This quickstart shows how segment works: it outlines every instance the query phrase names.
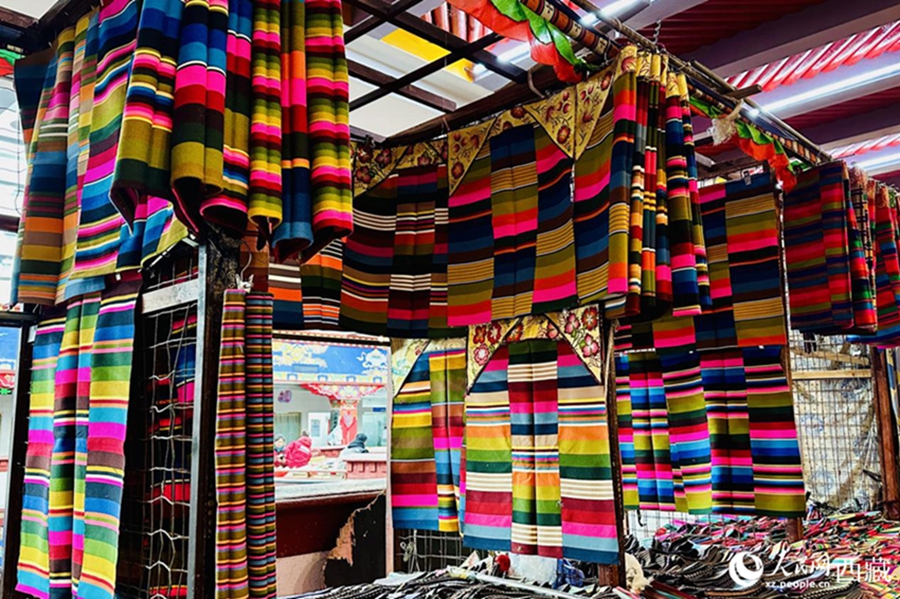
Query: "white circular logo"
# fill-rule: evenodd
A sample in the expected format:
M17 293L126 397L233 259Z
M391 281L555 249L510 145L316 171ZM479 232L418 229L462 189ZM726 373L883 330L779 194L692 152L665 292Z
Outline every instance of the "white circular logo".
M762 578L764 571L764 567L762 561L758 556L745 552L738 552L731 560L729 564L729 574L733 581L741 588L750 587ZM750 565L746 564L749 559Z

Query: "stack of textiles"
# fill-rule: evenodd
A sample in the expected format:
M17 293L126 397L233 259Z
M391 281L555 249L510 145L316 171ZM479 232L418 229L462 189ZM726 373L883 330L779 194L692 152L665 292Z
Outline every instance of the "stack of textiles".
M900 578L900 527L877 512L825 515L813 512L807 520L802 541L788 545L785 521L772 518L746 518L689 522L676 521L658 532L649 548L642 548L632 539L626 545L626 551L635 555L642 564L646 577L655 577L655 588L666 585L688 593L703 592L705 597L716 597L734 589L734 582L727 576L717 576L724 571L722 567L709 567L717 554L726 562L738 552L745 551L759 556L765 565L765 573L759 593L771 592L771 587L782 588L789 596L843 599L862 596L883 599L897 599L900 595L897 583ZM645 597L665 597L678 595L653 594L645 590ZM802 585L803 579L816 585Z
M431 573L394 574L370 584L337 587L299 595L293 599L491 599L542 599L547 597L547 589L534 586L534 590L529 590L529 584L522 579L514 578L509 580L510 586L494 577L485 577L478 579L479 574L469 570L440 570ZM618 587L601 586L595 583L586 582L580 587L556 583L553 587L561 589L553 595L560 598L583 599L638 599L638 596Z
M804 490L791 393L781 361L786 343L786 327L781 292L774 186L767 174L703 188L700 195L704 233L708 245L711 307L696 316L673 316L621 326L616 335L616 384L625 507L629 508L687 512L800 516L805 512Z
M179 0L104 0L100 6L60 33L52 49L16 61L16 85L26 139L29 172L20 227L13 301L51 305L103 288L106 276L139 268L190 233L203 234L207 220L241 235L255 225L263 241L271 241L277 259L307 258L352 230L347 70L343 44L340 2L221 0L184 4Z
M867 178L862 172L838 161L818 166L798 175L796 188L784 198L784 225L785 251L792 327L802 332L835 335L857 334L859 340L884 345L893 345L900 337L898 301L897 262L898 219L896 202L888 188Z
M449 133L448 140L395 148L355 148L355 229L344 245L340 311L340 327L371 334L410 338L445 338L464 327L604 302L608 316L652 318L673 310L676 315L694 315L711 305L706 247L701 219L688 90L684 76L669 71L664 56L641 53L629 45L615 62L587 80L540 102L519 106L479 124Z

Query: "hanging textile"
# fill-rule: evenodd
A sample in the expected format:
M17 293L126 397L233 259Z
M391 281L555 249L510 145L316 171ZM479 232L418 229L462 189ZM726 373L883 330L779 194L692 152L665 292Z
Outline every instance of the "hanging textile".
M132 277L70 304L65 319L49 319L39 326L35 349L35 372L33 380L21 531L21 545L17 576L18 590L42 598L75 592L82 596L114 597L119 528L125 460L124 446L134 338L134 312L141 279Z
M227 61L228 2L224 0L193 0L185 3L182 15L181 40L174 82L174 111L171 156L171 181L177 216L193 232L200 232L200 206L206 198L214 197L222 192L224 165L224 129Z
M174 114L173 97L183 2L179 0L145 0L142 5L137 34L137 39L123 111L121 136L130 142L118 145L115 168L109 196L118 211L129 223L133 223L137 206L146 195L171 198L170 175L170 145Z
M302 294L302 309L304 328L319 330L338 330L341 301L341 278L343 267L343 251L344 245L341 240L335 240L300 266Z
M782 303L774 188L768 174L699 189L704 245L709 250L708 271L710 306L695 316L667 317L623 326L617 331L617 395L625 506L630 509L674 510L692 513L725 513L790 516L803 514L805 502L791 398L779 357L786 343L785 315Z
M454 334L447 324L447 247L448 243L447 168L438 163L441 159L440 149L429 144L421 144L405 149L394 170L376 185L357 195L354 205L355 231L344 241L340 305L340 326L345 329L371 334L410 338L445 338Z
M174 218L168 202L159 198L145 197L134 209L135 222L130 230L109 200L127 82L127 59L135 42L128 42L128 32L137 29L138 10L133 2L112 2L78 20L75 26L61 32L55 57L64 50L66 67L57 84L58 60L46 65L45 100L32 144L30 175L26 195L14 276L14 294L19 301L50 305L104 289L107 275L135 270L182 239L187 232ZM41 135L43 125L48 124L51 92L55 94L52 114L61 116L63 109L58 102L66 98L66 120L58 123L63 134L57 149L45 144ZM54 181L64 193L56 203L40 186L49 184L44 173L53 163L64 169ZM22 101L29 101L34 66L22 70Z
M274 597L276 544L274 482L272 350L272 295L228 289L225 293L224 302L215 442L216 499L216 597Z
M248 217L256 223L263 238L281 221L282 209L282 121L281 98L281 42L280 3L276 0L261 0L254 3L251 60L252 67L251 82L251 109L249 195Z
M74 29L69 28L59 36L55 50L45 72L42 89L36 111L32 139L28 153L30 157L28 178L23 205L23 216L20 220L15 271L11 301L53 305L63 290L58 289L60 265L62 258L63 212L66 181L66 142L65 133L68 126L69 90L74 42ZM23 66L17 68L17 74L25 71ZM20 94L20 101L25 98Z
M342 239L353 230L353 197L351 181L349 110L349 77L343 38L343 20L340 0L306 0L306 43L308 90L311 203L311 225L313 233L313 242L303 255L304 261L337 238Z
M796 188L785 197L785 256L790 293L791 319L793 328L806 332L835 333L848 332L855 327L852 292L851 258L858 278L866 279L858 255L851 257L855 250L850 246L850 223L856 221L850 196L849 172L843 162L832 162L809 170L798 175Z
M393 519L395 528L454 532L459 530L460 465L463 430L463 402L465 394L465 370L466 352L463 340L432 341L418 357L394 399L391 429L391 478Z
M248 597L247 494L246 352L245 347L246 292L238 290L225 291L222 325L222 337L216 410L215 454L216 490L216 597Z
M282 162L282 223L275 231L273 242L275 255L280 261L297 255L299 251L309 246L313 238L310 199L311 188L310 175L309 126L307 96L307 62L305 34L307 30L307 3L299 0L289 0L281 3L281 66Z
M276 596L275 564L276 560L276 523L274 469L274 422L272 344L272 320L273 300L270 294L249 293L246 298L245 356L246 360L247 498L247 526L249 593L252 598L272 599Z
M566 341L547 338L554 325L525 325L508 345L500 345L474 384L466 401L466 433L463 543L468 547L487 550L502 550L553 557L566 557L600 563L615 563L617 556L616 530L612 491L604 390Z
M248 197L250 160L251 70L251 38L253 30L253 3L249 0L230 0L228 8L228 26L226 48L226 70L223 142L223 178L221 194L211 197L200 203L200 215L205 219L242 234L247 230Z

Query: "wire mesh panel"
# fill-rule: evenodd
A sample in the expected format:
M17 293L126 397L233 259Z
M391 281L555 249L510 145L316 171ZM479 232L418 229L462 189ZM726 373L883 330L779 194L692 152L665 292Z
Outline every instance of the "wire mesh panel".
M453 532L421 531L417 530L397 530L395 545L396 554L394 562L396 571L409 573L418 572L427 572L451 566L460 566L472 551L463 547L459 533Z
M192 301L139 316L126 448L127 461L122 518L117 596L154 599L186 597L188 593L188 561L190 542L191 453L194 418L194 390L197 338L197 301ZM197 255L192 252L167 260L152 272L146 287L151 292L196 278Z
M833 509L869 510L874 508L879 500L880 464L873 385L868 346L848 343L844 338L791 333L790 344L795 413L802 456L805 484L811 501Z

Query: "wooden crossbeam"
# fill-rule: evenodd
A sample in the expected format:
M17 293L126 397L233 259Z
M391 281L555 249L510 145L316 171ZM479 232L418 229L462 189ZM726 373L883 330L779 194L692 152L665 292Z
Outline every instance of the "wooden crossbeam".
M419 17L406 12L393 14L391 5L381 0L347 0L347 3L374 16L378 17L421 38L426 41L451 51L461 50L470 44L467 41L423 20ZM460 58L467 58L475 62L483 64L485 68L516 82L525 82L527 75L526 71L514 65L500 61L496 56L484 50L479 50Z
M370 32L385 22L385 18L381 16L370 15L365 17L350 29L346 31L344 35L345 43L348 44L362 36ZM421 3L424 0L400 0L390 5L389 15L392 17L407 11L411 8Z
M502 39L498 34L490 34L457 50L453 50L447 55L437 60L427 64L399 78L384 84L365 95L350 102L350 110L353 111L390 94L395 92L408 96L411 84L448 66ZM454 112L456 103L446 101L454 107L450 108L437 107L445 112Z
M354 61L348 60L349 75L378 87L373 93L362 96L359 100L364 100L375 93L385 89L390 90L379 95L378 98L393 92L440 111L445 112L453 112L456 108L456 103L439 95L411 85L403 85L400 80L385 74L377 70ZM357 107L351 101L351 110Z

